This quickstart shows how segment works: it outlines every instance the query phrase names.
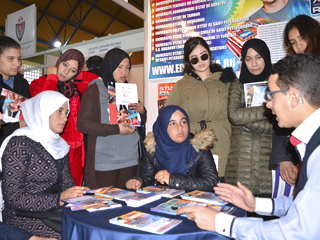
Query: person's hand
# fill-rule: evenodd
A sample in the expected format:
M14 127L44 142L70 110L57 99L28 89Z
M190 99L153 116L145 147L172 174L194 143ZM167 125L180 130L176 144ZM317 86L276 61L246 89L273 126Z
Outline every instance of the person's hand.
M170 173L166 170L160 170L162 171L158 171L155 176L155 179L162 184L167 183L165 184L169 185L170 177Z
M237 182L238 187L229 184L223 183L218 183L216 188L215 186L214 188L215 194L219 195L221 199L228 202L233 204L238 207L243 209L249 212L254 212L256 205L256 200L251 191L239 182Z
M117 112L117 115L118 123L125 122L130 123L130 121L131 120L127 119L128 115L127 111L125 109L121 109L121 110Z
M212 208L206 207L193 206L191 207L186 207L178 208L177 212L177 216L182 214L187 213L187 218L190 220L194 221L199 228L210 231L214 232L216 231L215 226L215 218L218 213L217 211Z
M127 181L126 184L126 188L128 189L132 189L136 190L140 188L141 188L142 184L140 180L136 179L131 179Z
M0 120L3 120L3 116L1 112L0 113Z
M47 75L54 74L58 75L57 74L57 67L53 66L55 65L49 65L51 66L47 67L46 72Z
M59 240L55 238L49 238L34 236L33 236L28 240Z
M86 192L86 191L91 190L87 187L81 186L74 186L62 192L60 198L60 205L62 206L64 204L63 200L65 200L69 198L75 197L79 197L83 196Z
M142 103L140 101L137 103L132 103L128 104L128 106L131 110L135 112L140 112L138 113L143 114L145 113L145 109Z
M298 169L292 162L288 161L283 161L285 162L280 162L280 175L282 179L290 185L292 186L295 185L298 175L299 170Z
M120 133L121 135L125 135L134 133L135 129L135 127L131 125L131 121L130 123L127 123L125 120L124 122L118 123L119 129L120 129Z

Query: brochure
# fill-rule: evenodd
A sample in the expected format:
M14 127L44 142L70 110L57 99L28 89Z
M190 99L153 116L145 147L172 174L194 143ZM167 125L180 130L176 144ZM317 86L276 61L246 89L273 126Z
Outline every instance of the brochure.
M150 209L152 211L169 214L172 215L176 215L176 210L177 212L178 208L192 206L196 206L209 207L213 208L219 212L222 210L222 206L199 202L181 199L176 199L174 198L166 202L162 203L157 206ZM182 216L186 217L187 215L188 214L184 214L180 216Z
M146 204L157 200L161 198L161 194L160 196L157 192L153 192L151 193L146 194L142 193L136 193L133 195L122 197L120 200L126 201L127 206L136 207L138 207Z
M155 186L148 186L140 189L136 190L136 192L141 193L148 193L155 192L163 197L165 197L170 198L175 197L184 193L186 192L183 190L179 190L170 188Z
M0 99L1 111L3 115L3 122L7 123L8 122L17 122L23 118L21 110L21 103L26 100L27 100L27 98L21 95L9 90L2 88Z
M182 220L168 218L160 216L145 213L136 211L133 211L126 214L113 218L109 220L110 223L122 226L139 230L153 233L158 234L163 234L168 231L182 222Z
M266 101L265 95L266 93L267 85L268 81L264 81L262 82L248 83L244 84L245 104L246 108L252 107L263 106L263 105Z
M96 195L100 195L113 198L120 200L122 200L122 198L129 196L134 195L137 193L133 191L124 190L119 188L111 187L104 187L106 188L102 188L94 190L94 192Z
M194 191L182 194L181 197L183 199L194 201L207 203L219 205L225 205L229 202L226 202L220 199L220 197L212 192L207 192L198 190L194 190Z
M134 112L129 108L128 104L133 103L138 103L138 98L137 85L132 83L115 83L115 94L111 86L108 90L110 99L109 100L109 116L110 124L117 124L124 121L131 122L132 126L141 126L141 117L139 112Z
M86 210L90 212L104 210L123 206L121 204L113 202L112 199L114 198L105 197L97 195L95 196L87 196L72 198L65 201L69 203L66 207L70 207L72 211L85 210Z

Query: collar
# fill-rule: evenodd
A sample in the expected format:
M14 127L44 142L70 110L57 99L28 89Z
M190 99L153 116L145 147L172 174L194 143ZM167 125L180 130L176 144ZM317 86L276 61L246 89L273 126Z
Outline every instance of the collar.
M318 129L320 125L320 120L319 122L320 116L320 108L319 108L300 124L292 133L292 135L304 143L307 144L316 130Z

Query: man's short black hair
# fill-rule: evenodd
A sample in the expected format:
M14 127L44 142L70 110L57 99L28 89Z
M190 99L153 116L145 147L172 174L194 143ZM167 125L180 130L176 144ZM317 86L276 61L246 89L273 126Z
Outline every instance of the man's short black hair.
M100 56L91 56L93 57L89 57L86 63L87 67L89 70L95 68L100 68L101 64L103 60Z
M274 65L272 69L271 74L278 74L278 78L277 83L280 89L284 89L288 88L293 87L299 90L308 103L312 106L316 108L320 108L320 59L316 56L312 54L293 54L286 57L279 61Z

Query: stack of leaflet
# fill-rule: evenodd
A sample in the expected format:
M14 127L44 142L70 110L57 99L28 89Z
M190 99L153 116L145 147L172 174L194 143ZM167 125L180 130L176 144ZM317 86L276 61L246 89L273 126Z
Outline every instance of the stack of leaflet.
M142 193L136 193L133 195L122 197L121 200L126 201L127 206L135 207L139 207L146 204L157 200L161 198L161 195L160 195L155 192L153 192L151 193L146 194Z
M150 209L152 211L169 214L172 215L176 215L176 210L177 212L178 208L184 207L195 206L199 206L212 208L219 212L225 212L230 214L234 212L236 209L235 207L227 206L223 206L206 203L199 202L186 200L182 199L176 199L174 198L166 202L162 203L157 206ZM180 215L185 217L188 215L186 214L185 214Z
M182 194L181 197L183 199L194 201L207 203L219 205L225 205L229 202L224 201L217 195L212 192L207 192L198 190L194 190L194 191Z
M168 231L182 222L182 220L168 218L145 213L136 211L133 211L126 214L113 218L109 220L110 223L126 227L158 234L162 234Z
M136 192L143 193L149 193L154 192L162 196L163 197L170 198L178 196L184 193L185 193L185 191L180 189L180 190L165 187L153 186L148 186L140 189L136 190Z
M92 190L94 194L109 197L114 198L118 200L122 200L124 197L131 196L136 194L136 192L125 190L119 188L113 187L103 187L105 188L101 188L93 190Z
M154 193L149 193L145 194L143 193L139 193L132 191L124 190L119 188L109 187L104 187L106 188L102 188L94 190L92 191L97 195L99 195L114 198L118 200L125 201L128 207L129 206L134 207L138 207L157 200L161 198L161 195Z
M72 211L82 210L86 210L90 212L105 210L113 208L121 207L123 205L113 202L112 199L114 198L105 197L97 195L95 196L85 196L72 198L65 200L68 204L67 203L66 207L70 207Z

